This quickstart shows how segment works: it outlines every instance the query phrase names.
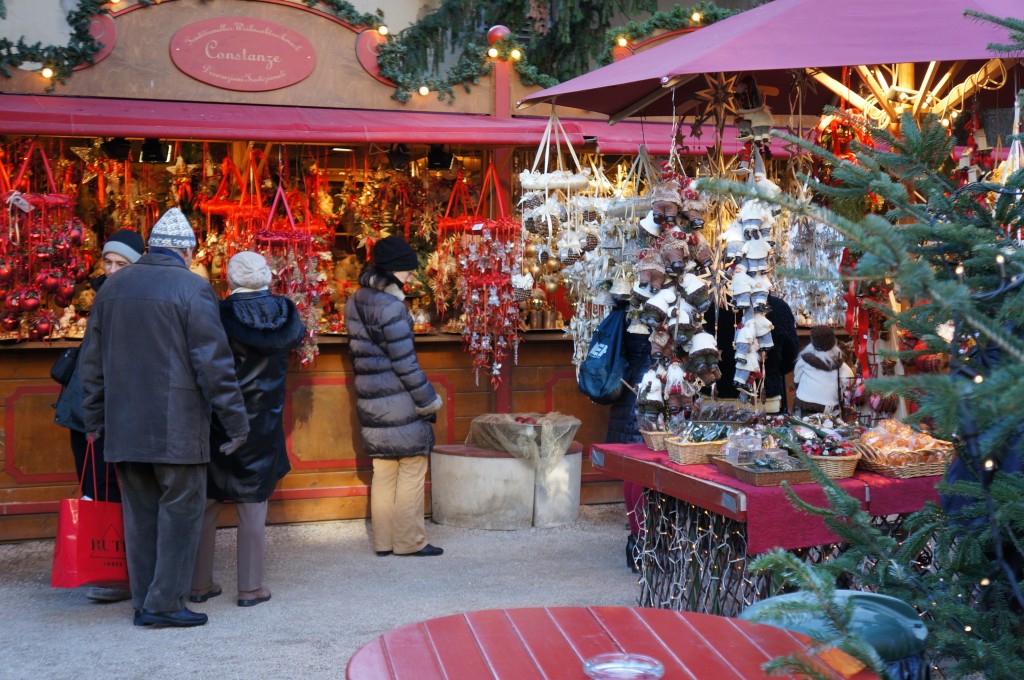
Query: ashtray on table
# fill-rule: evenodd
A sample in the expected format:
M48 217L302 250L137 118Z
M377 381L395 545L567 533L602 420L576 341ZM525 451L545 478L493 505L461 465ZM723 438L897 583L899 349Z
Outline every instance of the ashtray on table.
M604 653L586 660L584 664L584 671L588 677L594 680L659 680L664 674L664 668L660 661L646 655L622 653Z

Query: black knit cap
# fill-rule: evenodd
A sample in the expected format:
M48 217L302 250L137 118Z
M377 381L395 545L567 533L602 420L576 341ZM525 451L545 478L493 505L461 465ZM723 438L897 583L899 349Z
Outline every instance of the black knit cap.
M372 255L374 265L381 269L391 272L414 271L418 268L418 259L414 250L400 236L389 236L376 243L373 248Z

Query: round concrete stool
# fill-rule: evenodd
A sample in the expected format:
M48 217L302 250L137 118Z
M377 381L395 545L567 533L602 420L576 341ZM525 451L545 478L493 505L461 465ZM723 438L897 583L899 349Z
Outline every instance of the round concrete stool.
M568 452L554 463L542 460L535 466L533 461L520 459L509 453L462 445L436 445L431 454L431 517L436 523L460 527L499 530L512 530L532 527L551 527L575 521L579 513L582 445L574 441Z

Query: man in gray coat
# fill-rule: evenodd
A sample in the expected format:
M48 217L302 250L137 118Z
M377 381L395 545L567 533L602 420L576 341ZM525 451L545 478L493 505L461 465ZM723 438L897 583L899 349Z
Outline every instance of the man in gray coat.
M231 454L248 436L247 414L234 372L234 360L220 321L217 297L209 283L188 270L197 239L182 211L172 207L155 223L149 238L149 250L136 264L108 280L95 298L79 359L79 370L84 392L84 421L89 438L104 438L106 460L116 465L122 491L128 571L137 626L193 626L206 624L207 616L185 608L198 543L205 501L211 411L215 412L230 438L220 449Z

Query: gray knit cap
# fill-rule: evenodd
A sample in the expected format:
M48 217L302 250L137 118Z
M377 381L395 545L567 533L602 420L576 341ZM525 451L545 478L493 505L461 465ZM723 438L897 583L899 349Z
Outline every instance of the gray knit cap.
M102 254L115 253L127 259L130 263L134 264L142 255L145 250L145 243L142 237L137 231L123 229L116 232L109 237L102 249Z
M251 290L259 290L267 288L270 284L272 279L272 274L263 255L250 251L245 251L235 254L229 261L227 267L228 284L231 289L243 288Z
M150 234L148 242L149 247L159 247L177 249L183 249L194 248L197 243L195 235L191 225L186 217L179 208L173 207L165 212L154 225Z

